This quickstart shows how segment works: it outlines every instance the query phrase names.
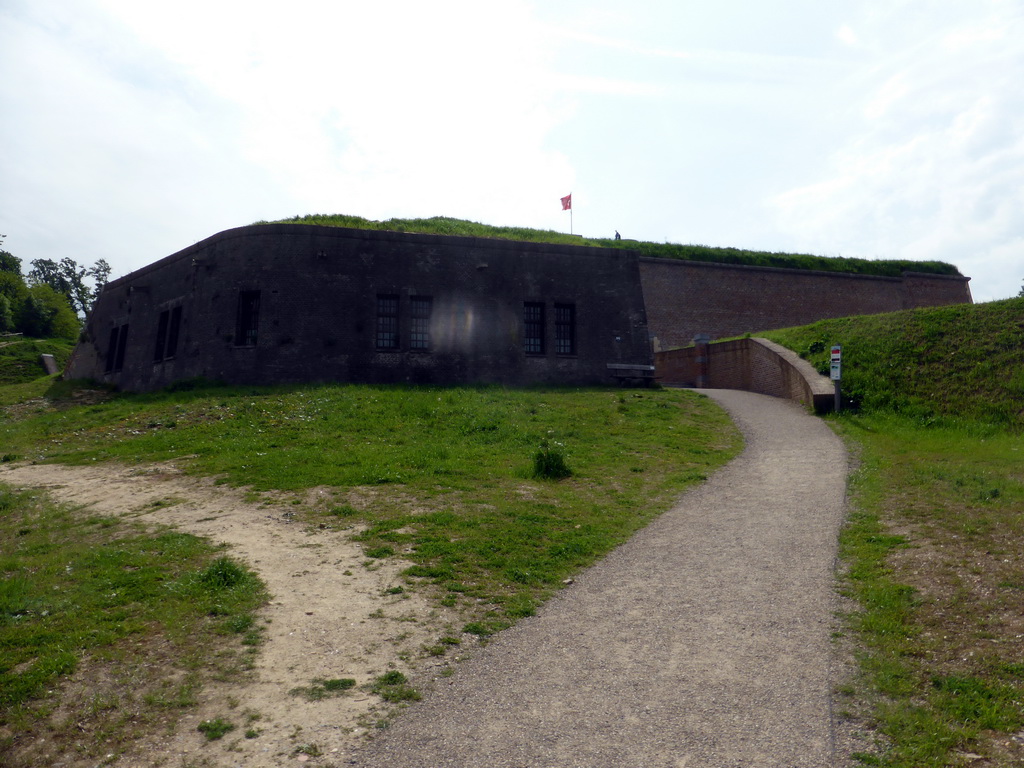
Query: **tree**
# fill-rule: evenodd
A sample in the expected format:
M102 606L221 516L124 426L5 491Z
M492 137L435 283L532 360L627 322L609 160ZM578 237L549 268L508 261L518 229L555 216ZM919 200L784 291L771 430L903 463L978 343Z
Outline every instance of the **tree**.
M47 338L57 337L73 339L77 337L80 329L79 319L71 307L65 296L46 284L38 284L30 287L26 298L21 308L17 324L22 333L31 336Z
M10 300L6 295L0 294L0 333L7 333L13 331L15 327L14 316Z
M0 296L10 313L10 323L5 326L3 318L0 318L0 332L18 331L18 320L22 306L28 295L28 289L20 273L0 271Z
M91 267L82 267L74 260L66 256L58 262L48 259L36 259L31 262L32 268L28 275L29 282L35 285L47 285L58 293L66 297L73 310L80 315L86 315L109 276L111 269L107 261L101 258ZM92 278L95 287L90 288L86 283L86 278Z
M21 274L21 260L6 250L0 250L0 272L13 273L19 275ZM2 245L5 235L0 235L0 245Z

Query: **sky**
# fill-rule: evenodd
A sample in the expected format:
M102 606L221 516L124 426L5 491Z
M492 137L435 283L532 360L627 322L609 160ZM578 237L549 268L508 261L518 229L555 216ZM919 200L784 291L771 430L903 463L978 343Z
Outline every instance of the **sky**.
M487 223L645 240L848 257L949 261L970 277L975 302L1016 296L1024 278L1024 0L715 0L489 0L294 0L279 2L220 0L0 0L0 228L6 249L23 260L72 258L86 266L104 257L118 277L230 227L312 213L344 213L373 219L448 216ZM559 198L572 193L572 213L562 211Z

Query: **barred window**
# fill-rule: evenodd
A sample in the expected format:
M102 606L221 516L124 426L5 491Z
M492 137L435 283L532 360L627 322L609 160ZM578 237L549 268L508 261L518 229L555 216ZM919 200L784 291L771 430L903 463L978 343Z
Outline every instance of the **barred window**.
M260 304L260 290L244 291L239 292L237 315L235 341L235 346L255 346L258 338L258 327Z
M377 315L376 348L383 350L393 350L399 348L399 297L395 295L377 295Z
M410 348L416 350L429 350L431 345L430 328L432 309L432 298L423 296L411 296L410 301L410 314L411 318L410 337Z
M526 354L544 354L544 304L539 302L524 302L524 324L523 347Z
M575 338L575 306L570 304L556 304L554 308L555 314L555 341L556 355L576 355Z

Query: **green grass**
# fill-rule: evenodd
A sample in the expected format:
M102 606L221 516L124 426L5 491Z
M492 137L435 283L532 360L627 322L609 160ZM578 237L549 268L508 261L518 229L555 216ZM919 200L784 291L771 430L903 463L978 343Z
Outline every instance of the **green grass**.
M339 386L252 388L203 387L144 395L119 394L43 378L0 389L0 442L11 455L27 460L94 464L101 461L146 462L173 459L189 472L218 476L222 482L274 493L267 504L281 504L300 524L346 530L358 525L369 569L383 559L402 559L405 577L389 593L415 589L460 612L469 630L483 639L530 613L571 575L626 539L740 449L741 437L717 406L690 392L661 390L450 388ZM116 624L144 640L183 626L166 661L173 669L178 655L187 660L188 675L200 663L190 639L200 642L219 631L248 643L255 632L252 617L206 595L232 590L246 581L245 572L192 537L181 539L198 548L194 566L178 552L165 564L167 532L130 531L117 522L95 517L89 524L112 541L141 542L137 558L119 561L127 579L153 572L152 589L133 596L131 611L178 609L164 595L175 584L202 622L200 628L158 614ZM195 686L173 686L167 678L117 690L122 702L98 707L111 722L108 743L128 743L134 730L114 727L128 697L143 697L154 710L192 705ZM79 542L95 557L103 550L77 528L85 523L63 510L51 556L62 563L74 561ZM17 739L31 738L52 689L40 679L13 727ZM372 687L386 703L415 701L420 694L406 682L381 680ZM555 448L571 476L534 478L536 454ZM58 654L38 668L38 674L78 679L83 667ZM312 699L343 694L350 679L316 681L295 693ZM37 567L19 548L4 562L12 576ZM435 656L460 639L447 637L422 652ZM17 606L26 578L11 579L11 599ZM22 657L12 657L10 669L24 675ZM315 503L306 502L310 488L320 489ZM42 581L39 594L49 596L53 585ZM31 645L22 637L14 638L11 647ZM133 639L112 638L114 649Z
M210 741L219 739L237 727L234 724L221 718L215 718L215 719L203 721L197 726L197 730L203 734Z
M879 749L858 756L864 764L901 768L963 765L963 753L981 754L987 766L1010 766L1024 763L1024 750L1010 738L1024 728L1024 666L1020 662L1024 632L1024 478L1021 472L1024 380L1024 299L833 320L763 334L802 354L824 373L830 344L843 346L843 390L857 408L833 421L861 462L851 484L851 512L841 540L843 587L859 607L847 617L848 630L857 647L862 677L847 693L849 710L877 730Z
M861 703L885 739L886 750L869 763L900 768L959 765L958 752L978 752L992 760L985 765L1017 765L1021 755L1006 756L1001 745L1024 726L1024 666L1019 664L1024 611L1024 514L1024 477L1020 472L1021 441L1016 435L988 426L922 426L918 420L887 414L850 416L839 420L841 432L859 448L862 464L853 482L853 511L840 543L847 570L844 586L862 609L848 617L849 625L862 647L863 690Z
M315 214L295 217L277 222L256 222L260 224L275 223L290 223L443 235L503 239L532 242L630 249L646 256L723 263L889 276L900 276L905 270L937 274L960 275L955 266L937 261L873 260L839 257L825 257L803 254L776 253L729 248L602 238L585 238L551 230L542 230L520 227L500 227L446 217L435 217L424 219L391 219L384 221L368 220L358 216Z
M44 372L39 358L43 354L53 354L58 367L63 368L67 361L74 346L74 342L66 339L53 339L49 340L15 337L0 337L0 385L21 384L37 380Z
M146 395L121 395L86 406L66 405L0 426L0 439L25 458L68 462L181 460L191 472L220 476L224 481L256 490L301 491L322 485L331 489L321 507L297 511L330 523L366 525L359 538L371 560L400 556L408 562L406 577L435 584L455 603L481 612L473 618L492 632L527 614L568 576L623 541L739 449L739 437L720 410L691 392L658 390L369 387L337 385L316 387L209 389ZM562 480L534 479L534 457L554 445L573 475Z
M929 424L938 420L989 423L1019 431L1024 429L1024 299L1011 299L983 304L912 310L895 313L821 321L804 327L767 332L762 335L802 354L821 372L827 375L830 344L843 345L842 387L844 396L853 400L853 405L869 412L894 412Z
M242 638L252 632L252 613L266 598L260 580L200 538L166 529L145 529L111 518L84 515L50 503L40 494L14 491L0 484L0 723L7 734L0 741L0 756L9 755L28 740L43 735L54 745L67 745L81 737L75 723L107 739L94 747L108 752L120 750L128 712L135 728L146 722L171 721L175 710L194 704L194 693L207 674L225 674L245 668ZM75 716L63 724L48 718L60 700Z

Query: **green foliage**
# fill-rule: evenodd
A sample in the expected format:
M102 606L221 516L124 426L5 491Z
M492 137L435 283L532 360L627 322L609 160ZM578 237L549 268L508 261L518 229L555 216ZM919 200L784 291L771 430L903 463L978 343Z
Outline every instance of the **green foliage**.
M76 339L80 329L80 322L64 296L45 284L31 286L21 307L17 325L20 331L26 335L44 338L59 338Z
M380 696L385 701L394 703L420 700L422 697L420 693L408 685L406 675L396 670L392 670L376 678L371 686L371 690Z
M27 276L31 285L47 285L57 293L65 297L74 312L83 315L88 313L96 297L108 280L111 269L108 263L103 259L99 259L93 267L81 266L71 258L65 257L58 262L48 259L37 259L32 261L32 268ZM95 286L91 287L86 282L87 278L92 280Z
M5 299L10 312L10 327L3 332L20 331L18 327L22 308L28 296L28 289L20 274L11 272L0 271L0 295Z
M301 696L311 701L317 701L341 695L353 688L356 684L355 679L348 678L315 679L310 686L298 687L288 692L292 695Z
M13 311L12 302L6 295L0 294L0 333L4 333L13 332L16 326Z
M635 250L645 256L722 263L875 275L900 276L905 270L935 274L958 275L959 271L952 265L935 261L875 260L765 252L695 245L663 244L631 240L616 240L612 238L583 238L556 231L514 227L499 227L446 217L434 217L426 219L391 219L384 221L368 220L358 216L313 214L274 222L256 222L260 224L275 223L290 223L469 237L478 237Z
M52 354L58 366L62 368L71 354L73 343L69 340L58 339L42 340L17 338L5 343L0 340L0 386L24 383L40 380L45 384L51 380L46 374L40 362L40 354ZM0 392L0 405L4 404L3 392Z
M209 740L214 740L219 739L231 731L235 729L235 725L221 718L214 719L202 721L197 727L197 730L203 734Z
M571 476L572 472L566 463L561 444L556 442L550 443L545 439L534 457L533 470L533 477L540 479L560 480Z
M21 271L21 260L6 250L0 250L0 272L10 273L20 275Z
M20 276L21 268L21 260L6 250L0 250L0 273L12 273ZM0 244L2 246L5 235L0 235Z
M219 557L199 573L198 579L206 589L213 593L217 593L235 588L248 582L255 582L255 577L236 562L227 557Z

